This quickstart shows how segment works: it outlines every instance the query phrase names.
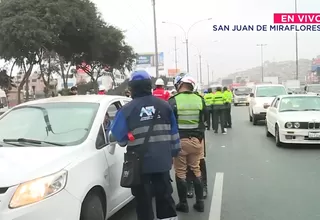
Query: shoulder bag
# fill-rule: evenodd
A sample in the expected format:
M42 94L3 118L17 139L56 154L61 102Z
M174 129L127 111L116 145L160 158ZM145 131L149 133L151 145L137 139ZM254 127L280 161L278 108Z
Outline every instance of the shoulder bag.
M122 173L120 183L121 187L127 188L131 188L133 187L141 184L141 180L143 165L143 159L148 150L148 142L149 140L155 124L156 119L157 119L159 114L159 110L156 110L154 115L153 116L152 122L146 134L144 142L137 150L139 153L135 151L127 151L124 155L124 159Z

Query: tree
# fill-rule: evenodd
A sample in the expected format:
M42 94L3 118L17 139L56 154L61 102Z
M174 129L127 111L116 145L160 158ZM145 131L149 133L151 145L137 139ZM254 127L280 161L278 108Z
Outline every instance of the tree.
M92 44L90 44L90 48L89 52L82 55L78 60L78 67L83 69L90 77L92 82L97 82L98 78L109 73L112 78L114 83L114 71L119 70L123 74L125 74L125 70L131 70L136 57L136 55L133 51L132 47L128 46L125 42L125 37L122 31L111 25L102 25L97 28L94 33L94 39Z
M13 59L18 60L20 65L24 71L24 76L18 88L18 101L20 104L20 93L23 87L28 80L34 66L39 64L43 51L55 51L67 61L69 61L87 51L92 40L92 31L98 23L97 20L99 17L94 4L88 0L61 0L57 1L49 0L2 0L0 3L0 58L7 60ZM26 92L28 98L28 89Z

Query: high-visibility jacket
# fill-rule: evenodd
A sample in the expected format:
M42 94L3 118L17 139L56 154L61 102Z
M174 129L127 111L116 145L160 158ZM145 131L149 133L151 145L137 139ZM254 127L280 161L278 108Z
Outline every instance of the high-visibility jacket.
M153 96L157 97L166 101L168 101L170 97L170 93L166 90L163 88L158 88L153 91Z
M208 93L204 95L204 99L206 104L206 106L210 106L213 105L214 94L212 93Z
M214 96L213 101L213 105L223 105L226 101L226 97L221 91L217 91L212 95L214 95L213 98Z
M223 92L223 94L225 98L225 102L228 103L232 103L233 95L231 91L229 90L227 90Z

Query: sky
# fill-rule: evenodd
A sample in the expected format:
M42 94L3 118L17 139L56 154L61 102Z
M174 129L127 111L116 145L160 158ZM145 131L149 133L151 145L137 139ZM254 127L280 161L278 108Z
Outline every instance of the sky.
M295 32L213 32L212 25L269 25L273 24L273 13L293 13L295 8L294 0L225 0L221 1L215 0L156 0L156 11L158 42L158 52L164 52L164 64L165 70L161 74L166 74L166 69L175 68L174 53L174 37L177 39L178 70L186 70L186 54L184 33L177 25L161 23L164 21L178 24L186 30L197 21L212 18L212 20L201 22L191 28L188 36L189 44L190 73L196 77L199 70L199 52L202 58L202 72L204 79L208 79L208 65L210 77L216 78L261 65L260 49L256 44L268 44L264 49L264 60L273 61L295 60ZM105 21L125 31L127 41L137 53L153 53L155 49L153 26L153 13L151 0L93 0L104 17ZM320 32L300 32L298 36L299 40L299 57L311 59L320 54ZM298 0L298 13L316 13L320 6L320 0ZM154 68L148 70L151 74L155 74Z

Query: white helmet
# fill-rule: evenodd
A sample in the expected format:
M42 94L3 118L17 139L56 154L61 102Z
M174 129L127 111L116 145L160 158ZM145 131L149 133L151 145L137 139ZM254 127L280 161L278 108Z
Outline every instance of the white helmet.
M158 78L155 83L156 86L164 86L165 85L163 79L159 78Z
M105 86L101 85L99 87L99 91L103 91L106 90Z
M195 88L196 90L196 82L194 78L189 75L187 75L183 77L182 78L180 81L180 85L184 84L182 83L187 83L192 85L194 91Z

